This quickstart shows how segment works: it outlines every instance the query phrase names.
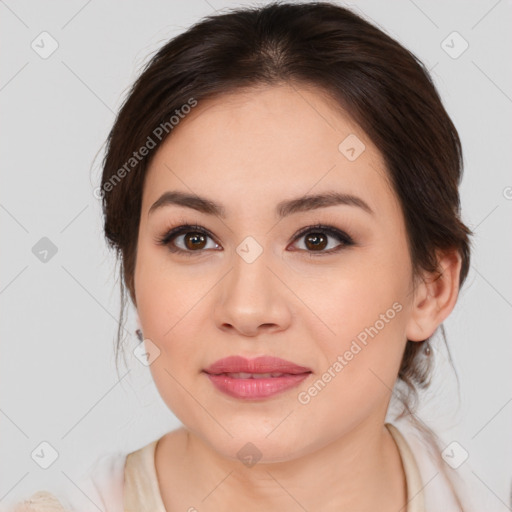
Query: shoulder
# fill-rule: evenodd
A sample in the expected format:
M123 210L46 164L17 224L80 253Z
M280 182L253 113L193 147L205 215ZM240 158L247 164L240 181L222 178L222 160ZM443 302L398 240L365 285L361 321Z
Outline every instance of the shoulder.
M66 497L66 502L72 511L89 512L96 512L99 510L104 510L110 512L123 512L123 501L124 471L127 454L119 452L100 455L93 463L77 483L76 490L72 490Z
M406 419L390 422L400 433L405 440L412 453L418 467L424 491L425 505L425 510L443 510L451 512L475 512L481 508L482 499L469 485L472 480L471 468L466 461L457 468L452 468L444 459L443 454L447 447L443 445L437 449L431 445L420 430L410 421ZM457 497L461 500L461 506L457 501ZM439 439L442 444L442 436L438 435Z

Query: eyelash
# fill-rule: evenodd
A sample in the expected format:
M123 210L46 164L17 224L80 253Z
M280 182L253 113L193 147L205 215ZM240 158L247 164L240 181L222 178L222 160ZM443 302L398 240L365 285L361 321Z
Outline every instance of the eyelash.
M305 252L314 257L327 255L335 253L346 247L355 245L354 240L346 233L333 226L318 223L304 228L294 235L292 242L294 243L298 240L311 232L315 233L320 232L335 238L341 243L336 247L327 251L310 251L302 249L298 249L298 251ZM209 231L196 224L191 224L185 223L182 219L177 226L169 228L164 235L156 239L157 244L165 246L173 253L179 253L191 257L202 253L208 249L203 249L195 251L181 249L175 246L171 245L172 240L180 235L190 233L199 233L209 237L217 244Z

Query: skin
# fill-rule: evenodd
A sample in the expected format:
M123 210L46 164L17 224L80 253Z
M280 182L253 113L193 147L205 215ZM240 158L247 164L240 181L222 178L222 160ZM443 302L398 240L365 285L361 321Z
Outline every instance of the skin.
M155 463L162 500L167 510L255 510L396 511L407 504L405 478L397 445L383 424L407 340L420 341L431 335L452 310L457 299L460 258L456 253L438 254L443 273L439 280L425 273L415 289L404 221L396 195L390 186L381 154L362 130L315 88L284 85L254 89L200 102L174 130L154 155L144 185L134 282L137 313L144 336L162 351L150 368L160 396L184 426L163 436L157 444ZM223 394L214 387L202 370L219 358L238 354L249 358L271 354L310 368L313 373L296 388L263 400L246 402ZM403 307L307 405L296 398L326 372L362 330L373 324L397 302ZM274 209L281 200L333 190L359 196L373 209L373 215L356 206L339 205L293 214L278 221ZM304 236L294 241L293 236L299 229L317 223L329 224L349 234L356 243L330 255L316 255ZM162 193L171 190L191 192L220 203L227 209L225 220L175 204L147 213ZM199 225L212 233L203 249L189 249L183 234L174 239L176 246L196 252L190 257L173 253L155 241L180 221ZM366 148L355 161L349 161L337 148L349 134L356 134ZM248 235L254 238L264 251L253 263L247 263L235 250ZM249 441L261 452L261 460L251 468L241 463L236 453ZM327 251L341 244L329 234Z

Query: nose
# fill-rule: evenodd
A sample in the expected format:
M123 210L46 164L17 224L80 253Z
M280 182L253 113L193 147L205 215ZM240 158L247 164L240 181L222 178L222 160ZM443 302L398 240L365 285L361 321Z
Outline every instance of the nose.
M289 300L292 294L283 283L284 279L275 276L280 273L269 266L268 261L262 253L255 261L249 263L236 254L233 261L233 267L217 287L217 293L214 316L218 328L226 332L231 332L250 337L254 337L262 333L272 333L287 329L292 317Z

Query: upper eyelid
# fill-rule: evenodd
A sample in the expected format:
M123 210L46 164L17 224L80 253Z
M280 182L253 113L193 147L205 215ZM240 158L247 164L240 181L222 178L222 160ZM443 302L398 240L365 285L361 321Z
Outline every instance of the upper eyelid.
M350 243L354 243L353 237L344 230L336 227L327 223L315 223L299 229L292 236L292 241L294 241L315 230L316 229L326 231L330 237L337 238L342 243L339 238L346 238ZM160 239L162 241L169 238L167 242L162 243L169 243L176 238L188 232L196 231L204 234L209 237L218 245L220 245L215 236L206 228L198 224L182 223L173 228L167 230ZM179 250L184 250L180 248L176 248ZM193 251L184 251L187 252L195 252Z
M173 232L173 236L189 231L189 232L196 231L203 233L209 236L213 239L216 237L207 229L199 225L185 224L187 225L179 225L173 228L167 230L164 234L165 236ZM305 226L296 231L292 237L300 236L312 230L317 229L322 229L326 231L331 231L344 233L344 230L331 226L327 224L312 224L314 225Z

